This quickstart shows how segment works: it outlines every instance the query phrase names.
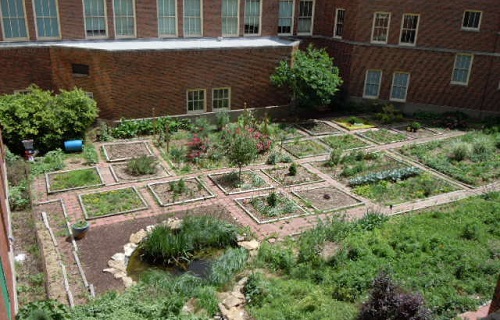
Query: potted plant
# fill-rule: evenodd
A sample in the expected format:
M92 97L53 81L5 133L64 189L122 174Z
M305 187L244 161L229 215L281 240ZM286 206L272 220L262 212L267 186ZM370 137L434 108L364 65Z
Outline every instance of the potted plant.
M78 221L72 225L72 230L73 238L76 239L80 239L84 238L86 234L90 228L90 224L88 221L84 220L80 220Z

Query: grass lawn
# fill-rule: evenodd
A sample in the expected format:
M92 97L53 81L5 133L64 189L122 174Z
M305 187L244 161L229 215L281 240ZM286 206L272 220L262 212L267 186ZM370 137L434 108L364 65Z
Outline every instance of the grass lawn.
M68 189L83 188L92 186L96 186L102 184L102 180L98 173L96 168L87 168L89 169L74 170L62 172L56 172L47 174L47 178L49 182L49 192L63 191Z
M345 135L331 136L320 139L333 149L337 149L346 150L360 148L367 146L368 144L361 140L350 134Z
M80 195L80 200L85 212L86 218L95 218L112 215L135 211L147 208L147 205L140 196L135 188L128 188L118 189L109 191L99 192L88 194Z

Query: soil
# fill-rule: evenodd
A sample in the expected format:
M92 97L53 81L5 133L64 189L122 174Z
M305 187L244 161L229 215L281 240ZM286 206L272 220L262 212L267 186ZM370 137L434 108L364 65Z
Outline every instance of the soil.
M171 184L172 182L176 183L181 180L176 180L171 182L161 183L155 184L150 186L151 188L156 194L160 202L160 205L164 206L182 202L189 200L203 198L211 197L212 195L200 182L193 178L185 179L186 191L182 192L181 194L175 195L171 188Z
M110 165L118 181L116 182L129 182L141 180L145 180L163 178L169 175L161 165L158 163L156 167L157 169L156 173L150 174L146 174L137 176L129 174L126 169L127 169L127 163L118 163Z
M300 197L309 202L316 209L323 211L330 211L344 207L351 206L361 202L343 192L332 187L323 187L321 188L317 188L305 190L297 191L296 192Z
M107 144L103 145L104 150L105 149L109 159L109 161L115 161L131 159L134 157L147 156L151 156L152 154L151 150L148 147L146 142L140 141L141 142L123 143L119 143Z
M264 223L272 221L276 219L281 219L291 217L295 217L299 215L303 215L308 214L299 207L296 203L295 208L292 212L282 213L278 215L274 216L270 216L262 213L257 210L252 203L252 200L256 199L261 198L265 198L269 195L264 196L249 198L247 198L236 200L240 204L257 219L260 223ZM278 200L277 208L284 206ZM281 193L277 193L279 197L285 197L285 195ZM266 201L265 199L262 201Z
M413 139L417 139L431 137L436 135L436 133L432 131L425 128L418 129L416 132L411 132L406 130L407 126L399 126L394 128L395 130L405 134L409 137Z
M290 166L280 167L276 167L269 169L264 169L263 171L275 180L281 184L285 186L290 186L304 184L313 183L323 181L320 177L304 168L303 166L297 165L297 171L296 175L290 175L289 170Z
M227 194L233 194L240 193L248 191L254 191L266 189L272 187L272 186L265 181L257 172L251 171L242 171L241 176L241 183L236 184L237 181L232 180L227 176L230 174L238 174L237 170L232 172L224 173L214 175L210 175L209 178L222 190ZM256 178L259 183L255 183Z
M310 122L306 122L300 123L298 125L299 127L304 130L311 135L322 135L335 133L339 133L340 131L324 122L320 121L308 121Z
M107 262L115 253L123 252L123 246L129 242L130 235L149 225L156 224L170 217L175 217L182 218L188 215L212 215L225 220L234 224L234 220L229 213L224 207L216 205L210 206L202 206L186 211L177 211L157 216L118 222L108 225L92 227L85 238L78 242L80 258L88 280L95 288L96 294L102 294L108 291L113 290L120 291L124 290L123 281L115 279L112 274L101 271L108 267Z

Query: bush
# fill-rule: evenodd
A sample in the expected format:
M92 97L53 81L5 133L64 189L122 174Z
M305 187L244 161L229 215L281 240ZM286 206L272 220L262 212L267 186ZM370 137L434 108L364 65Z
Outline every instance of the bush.
M218 259L212 264L209 276L208 277L208 282L213 285L218 286L223 285L227 283L233 278L235 274L243 269L246 264L248 257L248 251L243 248L230 248L225 252L223 256Z
M91 165L97 164L99 162L98 153L94 145L92 144L86 144L83 150L83 156L86 162L86 164Z
M32 164L31 169L31 173L36 176L40 174L59 170L63 169L65 166L64 160L65 156L64 152L60 149L57 149L47 152L45 156L41 158L36 158L36 161Z
M256 273L252 273L248 278L248 280L244 289L245 296L247 303L253 306L261 306L265 298L269 295L270 291L270 282L265 278L264 274L258 272Z
M266 161L266 164L269 164L274 165L278 163L288 163L292 162L292 158L288 155L276 152L272 152L268 157Z
M216 113L216 119L217 127L218 131L219 131L223 130L226 125L230 123L230 118L229 113L225 110L223 110Z
M455 141L451 144L450 149L450 153L448 157L453 160L458 161L462 161L470 157L472 153L472 149L470 144L466 142L460 141Z
M23 210L29 207L30 203L30 198L28 186L29 186L29 181L24 179L21 183L16 186L9 185L9 203L11 211L16 211Z
M126 172L134 176L137 176L155 174L157 171L157 160L153 157L144 155L139 157L131 159L127 163Z
M3 136L7 145L12 150L19 154L23 152L22 139L35 139L35 148L44 153L62 146L65 140L71 140L77 137L83 137L87 128L94 122L98 114L98 109L94 100L88 97L84 91L80 89L69 91L61 90L61 94L55 95L49 91L45 91L33 85L29 87L29 93L24 95L18 94L0 96L0 122L3 128Z
M175 196L179 196L187 192L188 190L184 179L182 178L177 181L174 181L170 182L170 191L174 193Z
M278 196L276 192L273 192L267 196L266 200L267 204L271 207L275 207L278 203Z
M403 115L401 111L396 108L393 104L387 104L382 107L382 111L381 113L377 113L377 118L383 122L384 123L388 124L401 121L403 119Z
M408 127L410 129L409 131L415 132L422 128L422 126L420 122L419 122L413 121L415 122L411 122Z
M296 163L292 163L289 168L289 175L294 176L296 176L298 168L298 167Z
M343 156L343 152L342 149L333 149L330 154L327 163L328 166L332 167L336 166L341 163L342 163Z
M364 215L364 217L360 219L356 222L356 227L362 230L369 231L371 231L377 228L380 228L383 224L389 220L389 217L381 213L370 212Z
M23 307L19 312L16 319L21 320L40 320L44 319L57 320L67 320L71 319L70 314L68 307L54 300L47 300L41 301L33 302Z
M361 185L374 183L385 180L389 180L393 182L406 179L420 174L421 170L416 167L406 167L408 168L403 168L383 171L374 173L371 173L367 175L356 177L349 180L349 186L357 186Z

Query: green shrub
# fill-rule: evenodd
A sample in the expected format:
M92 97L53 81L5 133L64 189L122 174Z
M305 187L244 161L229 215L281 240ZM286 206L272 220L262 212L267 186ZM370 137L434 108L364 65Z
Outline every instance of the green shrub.
M419 122L413 121L415 122L411 122L408 127L410 129L409 131L415 132L422 128L422 126L420 122Z
M263 242L259 250L257 258L261 264L266 264L267 267L274 271L282 271L288 274L296 264L296 259L294 254L291 249L283 247L280 245L273 245L267 242Z
M289 163L293 161L291 157L288 155L277 152L272 152L268 157L266 161L266 164L269 164L274 165L278 163Z
M158 163L155 157L152 157L144 155L139 157L131 159L127 163L126 172L134 176L137 176L155 174L157 171L157 165Z
M259 272L255 272L257 273L252 273L249 277L244 289L246 299L247 303L253 306L261 306L265 298L269 295L270 291L270 282L265 278L264 274Z
M296 163L292 163L289 168L289 175L294 176L298 175L297 174L298 167Z
M223 110L216 113L216 117L217 129L220 131L228 124L230 123L230 118L229 113L225 110Z
M69 308L55 300L47 300L41 301L33 302L27 305L20 309L16 319L21 320L40 320L44 319L57 320L67 320L71 319L70 312Z
M339 148L340 149L333 149L330 154L327 163L328 166L333 167L337 166L338 164L342 163L343 155L343 150Z
M383 171L374 173L371 173L367 175L356 177L349 180L349 186L358 186L366 184L370 184L386 180L393 181L393 182L406 179L420 174L421 170L416 167L405 167L407 168L402 168L390 170Z
M496 147L494 141L488 136L484 136L480 135L480 136L475 137L472 142L472 149L474 156L481 158L479 159L486 158L487 158L496 152L495 151Z
M94 145L92 144L86 144L83 150L83 156L85 160L86 164L91 165L97 164L99 162L98 153Z
M187 192L188 190L187 186L184 179L182 178L177 181L173 181L169 183L170 187L170 191L176 196L179 196Z
M239 247L241 248L230 248L225 252L223 256L218 259L212 264L209 276L208 277L208 282L213 285L217 286L221 286L229 282L233 278L236 273L240 271L245 267L248 257L248 252L246 249Z
M382 111L381 113L377 113L377 118L383 122L384 123L388 124L401 121L403 119L403 115L401 111L396 108L393 104L387 104L382 107Z
M271 207L275 207L278 203L278 196L276 192L273 192L267 196L266 200L267 204Z
M40 174L59 170L63 169L65 166L64 160L65 156L64 152L60 149L56 149L46 153L44 157L40 158L36 158L36 161L32 164L31 169L31 173L36 176Z
M356 223L356 227L362 230L369 231L371 231L377 228L380 228L383 224L389 220L389 217L381 213L372 212L368 212L363 218L359 219Z
M29 180L25 180L18 185L14 186L9 185L9 203L11 211L16 211L23 210L29 207L30 203L31 203L30 198L29 191L28 187L29 187Z
M470 144L466 142L460 141L454 141L450 146L450 153L448 157L453 160L458 161L462 161L470 157L472 153L472 149Z

